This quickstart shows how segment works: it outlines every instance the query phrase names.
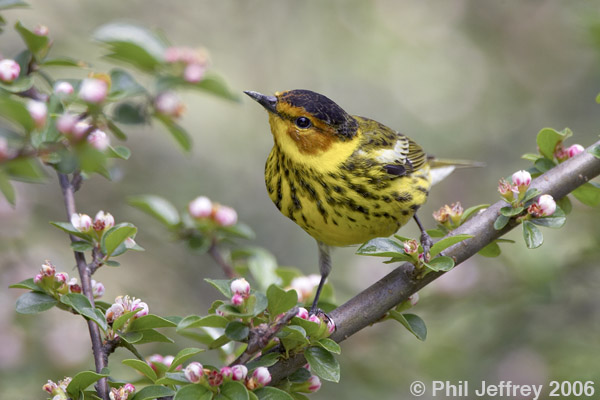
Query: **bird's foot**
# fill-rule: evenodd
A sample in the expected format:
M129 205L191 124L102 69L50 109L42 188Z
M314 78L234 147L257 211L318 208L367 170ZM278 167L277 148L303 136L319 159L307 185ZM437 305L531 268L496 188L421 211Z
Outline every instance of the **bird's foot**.
M426 262L429 261L430 257L430 250L434 243L430 236L423 230L420 238L421 246L423 250L423 256Z
M313 315L323 319L325 321L329 328L330 333L332 333L336 330L336 326L334 321L326 312L319 308L314 305L313 305L310 310L309 312L309 316L313 316Z

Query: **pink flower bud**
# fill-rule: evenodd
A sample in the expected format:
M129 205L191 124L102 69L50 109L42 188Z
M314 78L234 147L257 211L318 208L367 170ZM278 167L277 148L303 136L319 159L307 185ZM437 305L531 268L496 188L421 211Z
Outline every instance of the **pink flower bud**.
M49 33L49 29L47 26L43 25L38 25L34 28L33 32L37 35L40 36L47 36Z
M237 294L243 297L244 298L248 296L250 292L250 284L243 278L239 278L232 281L230 287L231 291L235 294Z
M564 147L562 142L558 142L556 146L554 152L554 156L557 160L562 161L567 160L565 159L569 158L568 152Z
M189 203L188 210L191 216L198 219L203 218L207 218L211 215L213 207L211 200L207 197L203 196L199 196Z
M512 183L518 187L520 192L529 187L529 186L531 182L531 177L530 173L524 170L522 170L515 172L512 176Z
M144 302L139 301L134 307L133 310L139 310L137 309L141 310L135 314L134 317L138 318L149 314L149 309L148 305Z
M107 134L101 130L97 129L88 134L87 140L93 147L100 151L104 151L108 148L110 144L110 140Z
M67 134L72 133L78 121L76 116L72 114L63 114L57 119L56 124L57 129L60 133Z
M196 83L201 81L204 75L206 69L204 65L200 64L193 63L186 66L183 74L184 80L190 83Z
M91 218L87 214L83 214L72 214L70 222L77 231L82 232L87 232L91 231L93 223Z
M167 48L164 55L166 63L174 63L179 61L181 56L181 51L179 47L172 46L168 48Z
M105 288L103 284L94 280L91 281L92 287L93 298L99 298L103 296L105 292Z
M47 114L47 106L44 102L31 100L27 104L27 109L30 115L34 121L36 128L39 129L43 128L46 122Z
M583 152L584 152L585 148L581 145L577 144L573 144L575 145L570 146L567 151L568 153L568 157L571 158Z
M67 284L68 285L68 289L70 293L80 293L83 291L82 290L81 286L77 283L77 279L75 278L71 278Z
M61 284L66 283L69 281L69 277L67 273L65 272L55 273L54 280L57 282Z
M231 379L233 375L233 373L232 368L228 366L225 366L220 369L220 373L223 377L225 379Z
M102 80L93 78L87 78L82 81L81 86L79 92L79 97L86 102L94 104L98 104L105 100L107 96L108 92L108 86L106 82Z
M268 385L271 381L271 375L269 371L266 367L259 367L254 370L252 377L256 380L258 384L264 386L264 385Z
M231 299L231 303L236 306L239 306L243 304L244 302L244 298L239 294L234 294Z
M80 139L84 137L90 130L93 127L88 122L84 121L78 121L75 125L72 132L75 138Z
M4 82L8 83L12 82L19 77L20 71L20 67L18 63L11 59L0 60L0 80Z
M145 360L149 363L152 364L152 363L163 364L164 357L162 355L158 354L154 354L150 356Z
M298 312L296 315L298 317L305 320L308 320L309 316L309 313L307 309L303 307L299 307Z
M179 117L184 113L185 107L178 96L173 92L162 92L155 98L154 105L155 108L158 113L173 117Z
M35 284L39 284L43 279L43 275L41 273L37 273L39 274L36 274L33 280Z
M417 241L413 239L414 240L410 240L403 242L403 247L406 254L412 254L417 253L419 245Z
M335 332L336 328L335 322L330 318L328 318L327 323L327 325L328 333L331 334L334 332Z
M109 395L110 400L127 400L129 399L129 395L135 391L135 387L131 384L127 384L119 388L111 388Z
M498 189L498 190L502 197L508 202L512 202L515 198L515 194L519 193L518 192L518 188L517 187L512 185L507 181L503 178L499 180Z
M9 148L8 146L8 142L5 137L0 137L0 161L2 161L11 157L12 157L12 152Z
M415 293L410 296L409 297L408 299L411 305L414 306L418 303L419 299L419 294L417 293Z
M315 375L312 375L308 380L308 391L311 393L317 392L321 387L321 382L319 377Z
M313 322L319 324L321 323L321 319L316 315L315 316L314 314L309 316L308 321Z
M134 393L135 391L136 390L134 385L130 383L128 383L123 386L124 390L128 391L130 393Z
M540 196L536 202L529 206L528 213L534 217L538 217L551 216L556 210L556 203L551 195L546 194L541 196Z
M204 373L202 364L198 362L191 362L183 371L185 377L188 381L192 383L196 383L200 382Z
M54 89L54 93L58 95L69 95L73 94L74 90L73 86L68 82L64 81L60 81L55 84Z
M107 310L105 316L106 314L106 319L108 323L114 322L117 319L122 315L123 315L125 311L124 307L120 304L112 304Z
M102 231L107 230L113 227L115 223L114 217L110 213L106 213L101 209L96 215L94 219L93 229L97 231Z
M236 211L232 208L226 206L218 205L214 211L213 218L215 222L219 225L224 227L231 226L235 225L237 221L237 215Z
M246 366L242 365L233 365L235 366L231 367L232 373L232 379L235 381L241 381L245 380L248 373L248 370Z
M41 267L41 272L43 276L46 276L51 277L55 275L56 271L56 269L52 263L48 260L47 259Z

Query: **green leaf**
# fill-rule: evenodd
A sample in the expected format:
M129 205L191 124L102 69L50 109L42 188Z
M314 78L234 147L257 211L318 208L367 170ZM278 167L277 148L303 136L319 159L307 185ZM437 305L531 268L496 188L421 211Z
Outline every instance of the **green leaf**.
M225 329L225 335L230 339L234 341L244 341L248 336L250 331L249 327L245 324L239 321L234 320L234 321L229 322Z
M259 400L294 400L294 398L288 393L280 389L274 387L268 386L255 390L253 393L257 396Z
M231 236L246 239L255 239L255 233L248 225L238 222L236 225L224 227L220 227L219 230L226 233Z
M246 246L237 249L232 252L231 256L233 260L239 260L244 259L254 280L258 283L260 290L265 291L272 284L277 284L280 280L275 271L278 265L275 256L271 253L263 248L250 246Z
M20 157L4 163L5 170L13 180L17 180L26 182L37 183L43 182L45 180L46 176L38 161L34 158Z
M262 355L262 356L247 363L246 365L249 370L255 369L261 366L268 367L274 365L278 362L280 358L280 354L275 352L271 352L273 353L269 353Z
M503 215L502 214L498 216L494 223L494 229L499 230L503 229L508 223L510 221L510 217Z
M128 329L130 332L166 327L174 327L178 325L173 322L159 316L153 314L149 314L138 318L131 322Z
M594 182L588 182L575 189L572 193L573 196L582 203L592 207L596 207L600 206L600 185Z
M453 258L445 256L440 256L430 260L428 263L424 263L426 267L434 271L448 271L453 268L455 264Z
M541 158L544 158L541 155L533 153L526 153L521 156L521 158L529 161L534 162Z
M29 30L22 25L19 20L15 25L15 29L20 35L24 41L27 47L38 61L42 61L47 54L50 47L50 43L47 36L38 35Z
M4 170L0 168L0 190L3 194L6 199L13 207L16 203L16 193L10 181L8 176Z
M300 383L305 382L313 375L305 368L299 368L287 378L292 383Z
M78 252L82 252L90 251L94 248L94 244L84 241L77 241L71 243L70 246L74 251Z
M155 382L157 378L156 372L152 368L147 362L136 359L126 359L122 361L122 365L123 364L136 370L145 376L153 382Z
M553 161L547 158L543 157L534 162L534 166L538 171L543 173L548 171L555 167L556 165Z
M177 391L173 400L211 400L213 397L213 392L207 388L201 385L197 384L192 384L183 387Z
M132 310L134 311L129 311L123 314L116 319L112 324L112 329L116 331L121 329L127 321L133 317L138 311L139 310Z
M190 151L192 145L191 138L185 129L176 123L171 117L160 114L154 114L153 117L161 122L167 129L176 141L181 147L185 151Z
M72 235L83 239L87 241L91 239L91 235L87 233L80 232L75 229L72 224L64 222L55 222L51 221L50 224L62 230L67 233Z
M110 96L113 98L119 98L135 96L147 93L146 89L136 81L132 75L123 69L115 68L110 71L111 83Z
M356 254L363 255L375 256L384 257L397 257L405 254L403 245L391 239L387 238L376 238L367 242L358 248Z
M276 317L280 314L286 312L292 308L298 303L298 299L297 292L294 290L285 291L273 283L267 290L268 307L267 307L272 319Z
M161 385L174 385L189 384L189 381L185 377L184 372L165 372L165 376L156 380L154 383Z
M597 145L593 147L589 149L588 148L588 152L594 156L595 157L599 159L600 159L600 145Z
M524 197L522 201L523 203L527 202L532 199L536 197L540 194L542 193L541 190L534 188L529 188L526 192Z
M341 353L341 348L338 343L329 338L324 338L320 340L316 343L327 350L332 353L339 354Z
M78 293L68 293L60 297L60 302L64 304L73 308L77 312L81 315L95 322L102 330L107 331L108 325L104 315L101 311L93 307L92 306L89 300L85 295Z
M223 335L213 340L208 346L209 349L215 349L223 346L231 341L226 335Z
M312 346L308 348L303 352L311 368L311 372L316 375L325 380L335 382L339 382L340 376L340 366L338 362L330 352L321 347Z
M448 237L447 237L438 241L431 247L430 252L431 257L433 257L440 253L444 250L455 244L465 240L473 237L473 235L465 234L460 234Z
M20 0L0 0L0 10L5 10L13 8L26 8L30 6L24 1Z
M30 76L22 76L12 82L7 83L0 81L0 88L1 88L11 93L20 93L25 91L29 89L33 86L34 82L33 78Z
M38 286L34 283L33 278L29 278L27 279L22 281L18 283L10 285L9 288L30 289L28 290L39 291L41 290L39 286Z
M97 29L93 35L94 39L107 44L111 53L105 57L115 60L121 61L147 72L153 72L162 62L167 44L157 35L153 32L143 27L119 22L104 25Z
M134 236L137 232L137 228L133 224L129 223L121 223L114 226L107 231L103 233L101 240L101 244L102 252L109 258L115 251L126 239Z
M35 125L33 120L26 108L22 103L10 97L6 96L0 96L0 115L10 121L23 127L26 132L29 132L33 130Z
M476 205L468 208L464 211L460 219L459 225L460 224L462 224L467 220L473 215L474 215L481 210L487 208L491 205L489 204L479 204L481 205Z
M508 217L512 217L520 214L524 211L524 207L520 206L518 207L506 206L508 207L503 207L500 209L500 213L504 216Z
M560 132L555 130L551 128L544 128L538 133L536 141L540 152L543 156L550 160L554 159L554 151L556 146L559 142L563 141L572 135L572 131L567 128Z
M195 355L205 351L204 349L194 348L185 348L178 352L167 371L171 372L175 370L178 366L186 362L187 360Z
M80 60L75 59L68 57L56 57L52 58L47 58L39 65L46 67L54 66L65 67L82 67L86 66L86 63Z
M153 195L139 195L137 196L132 196L128 197L128 203L133 206L155 218L165 225L170 228L174 227L180 223L180 217L176 208L167 200L161 197Z
M146 386L139 391L135 393L131 400L148 400L171 396L175 395L175 391L167 387L159 385L154 385L150 386Z
M108 119L106 120L109 129L119 140L123 140L123 141L127 139L127 136L112 120Z
M557 206L555 212L550 216L532 219L531 222L534 224L551 228L559 228L563 226L566 222L566 217L564 212Z
M541 232L534 224L529 221L523 221L523 234L527 247L531 249L536 248L542 245L543 241L543 236Z
M565 215L569 215L571 213L572 209L572 204L570 198L566 196L556 201L557 206L563 211Z
M78 373L73 377L71 381L67 387L67 393L70 398L77 398L80 392L84 390L97 381L104 377L108 377L108 374L99 374L93 371L83 371Z
M477 252L479 254L485 257L490 257L490 258L499 256L501 254L501 250L497 242L493 241Z
M233 294L230 287L231 283L231 280L216 280L205 278L204 280L215 288L220 292L227 298L231 298Z
M119 123L126 124L142 124L147 122L147 117L145 109L142 105L131 102L122 102L115 106L112 111L112 117L114 121Z
M221 398L228 400L248 400L249 398L248 391L242 383L234 381L229 381L222 385L220 390Z
M203 327L225 328L230 320L222 316L218 315L210 315L203 317L192 315L186 317L180 321L177 327L177 331L185 329Z
M29 292L22 295L17 299L16 304L16 312L23 314L32 314L41 312L49 309L55 306L58 302L56 299L44 293L34 292Z
M114 147L110 146L109 148L111 157L120 158L126 160L131 156L131 152L127 147L123 146L116 146Z
M394 310L390 310L389 313L391 318L392 318L399 322L410 332L418 339L425 342L427 335L427 330L426 326L424 322L421 318L414 314L402 314Z
M127 333L122 336L123 339L132 344L159 343L174 343L172 339L153 329L149 329L145 330L132 332L128 331Z

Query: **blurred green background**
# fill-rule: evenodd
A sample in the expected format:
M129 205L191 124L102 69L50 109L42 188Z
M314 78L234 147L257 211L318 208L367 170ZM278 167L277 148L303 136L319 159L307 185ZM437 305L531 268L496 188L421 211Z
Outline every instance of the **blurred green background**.
M254 90L266 93L298 87L326 94L350 113L371 117L416 139L430 153L444 157L486 161L486 168L458 172L434 189L420 217L429 228L435 225L430 213L444 204L461 200L464 207L497 201L497 180L529 165L519 156L535 150L535 136L542 127L572 128L576 136L569 142L587 146L599 137L600 107L594 100L600 89L597 27L600 22L598 1L499 1L495 0L329 1L153 1L31 0L32 8L5 12L9 27L0 37L0 54L11 58L24 46L10 27L18 20L31 28L40 23L48 26L55 44L52 53L92 61L95 71L106 71L102 48L88 39L100 24L122 19L162 30L173 44L207 47L215 70L224 75L233 91ZM518 243L503 245L503 254L494 260L476 256L424 290L414 311L426 321L429 331L427 342L419 342L397 323L388 322L366 329L343 343L341 384L325 383L314 399L343 398L411 399L408 387L413 380L468 380L473 388L483 380L547 385L550 380L596 380L596 393L600 392L600 228L600 212L577 203L563 230L544 230L545 244L537 250L527 250L518 230L508 235ZM195 92L183 94L188 109L181 123L194 135L193 153L185 156L159 126L128 129L132 159L116 163L121 172L116 183L94 176L77 195L78 209L92 215L100 208L112 212L117 221L131 221L141 229L136 239L147 252L124 255L121 269L102 268L94 277L106 285L106 302L123 293L143 298L157 315L203 314L218 295L202 278L222 278L222 272L211 258L190 253L182 244L171 241L162 227L124 202L127 195L152 193L167 197L182 209L198 194L237 208L240 218L257 232L256 240L246 243L264 247L275 254L280 265L295 266L308 273L316 273L316 247L312 239L272 205L264 187L263 166L272 145L265 112L247 97L234 104ZM42 384L93 366L87 329L80 319L54 309L37 317L14 314L14 302L21 293L6 286L34 275L46 258L69 273L74 263L66 238L47 222L66 218L56 178L51 172L47 185L18 185L18 206L14 209L0 198L0 385L3 398L22 399L43 398ZM332 277L339 305L391 270L381 259L356 256L353 248L335 250ZM143 353L175 354L179 347L144 345ZM109 362L114 372L123 371L118 360L130 356L121 350ZM417 236L417 228L411 224L402 234ZM68 76L69 71L56 70L56 76ZM194 344L177 338L181 346Z

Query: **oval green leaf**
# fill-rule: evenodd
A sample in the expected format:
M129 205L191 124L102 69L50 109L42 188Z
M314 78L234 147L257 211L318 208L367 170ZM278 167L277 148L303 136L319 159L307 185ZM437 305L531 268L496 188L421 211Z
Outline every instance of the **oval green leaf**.
M340 376L340 365L331 352L321 347L312 346L308 348L303 352L311 368L311 372L325 380L335 382L339 382Z
M529 221L523 221L523 234L526 244L528 248L533 249L538 247L542 245L543 241L543 235L539 229L535 225Z
M55 306L59 302L54 298L44 293L34 292L29 292L22 295L17 299L16 304L16 312L23 314L32 314L42 312L47 310Z

